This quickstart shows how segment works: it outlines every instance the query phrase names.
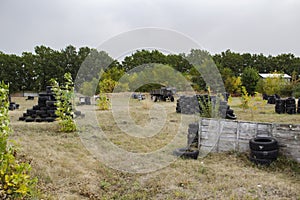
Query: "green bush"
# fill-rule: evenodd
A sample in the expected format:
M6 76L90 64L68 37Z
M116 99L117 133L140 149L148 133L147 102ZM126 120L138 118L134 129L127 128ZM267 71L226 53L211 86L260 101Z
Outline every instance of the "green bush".
M109 110L111 106L111 104L109 100L105 94L100 93L99 95L99 99L97 101L97 105L99 110Z
M57 109L55 113L59 118L60 131L65 132L71 132L76 131L76 125L73 119L74 113L73 114L72 102L74 95L74 86L73 81L71 75L71 73L66 73L64 76L65 81L65 85L59 85L59 84L55 79L51 79L52 84L54 93L55 93L55 97L57 101L56 103Z
M36 189L37 178L31 178L29 174L31 170L30 164L24 162L20 163L15 159L16 151L13 146L8 143L8 136L10 132L9 123L8 108L9 104L8 99L8 95L9 87L2 82L0 85L0 100L1 104L0 111L0 199L27 199L31 198L35 195Z

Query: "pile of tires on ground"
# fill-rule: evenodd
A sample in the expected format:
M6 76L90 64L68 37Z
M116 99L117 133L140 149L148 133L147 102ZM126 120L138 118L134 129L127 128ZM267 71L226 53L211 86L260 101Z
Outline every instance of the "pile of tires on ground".
M199 142L198 143L199 133L198 135L199 128L199 124L197 123L191 123L189 125L187 137L187 147L179 148L174 150L173 153L175 155L180 157L185 158L197 159L199 154L198 146Z
M56 102L55 96L52 90L51 91L52 86L47 86L46 88L46 92L42 92L38 94L38 105L34 105L32 109L27 109L26 113L23 113L23 116L19 118L19 120L27 122L53 122L58 117L55 113L55 112L57 108L55 104Z
M228 97L226 94L225 99L227 101L219 101L217 106L217 98L216 96L202 95L197 95L193 96L180 96L180 97L177 101L176 111L177 113L188 114L195 114L200 113L200 114L204 112L204 109L208 109L208 106L212 106L212 109L218 109L219 113L222 118L232 119L236 119L236 114L235 116L234 112L227 103Z
M278 156L279 148L277 140L271 137L256 137L249 140L250 154L250 158L249 158L253 163L258 164L265 165L269 165L274 161L276 160Z
M276 100L280 99L280 96L276 94L275 95L271 95L263 94L263 100L267 100L267 103L270 104L275 104L276 102Z
M19 104L15 104L17 103L11 101L11 97L9 95L9 110L14 111L12 110L19 109Z
M275 112L279 114L287 113L288 114L293 114L300 113L300 97L298 100L298 108L296 105L296 99L294 97L290 97L286 99L277 99L276 101L275 108Z

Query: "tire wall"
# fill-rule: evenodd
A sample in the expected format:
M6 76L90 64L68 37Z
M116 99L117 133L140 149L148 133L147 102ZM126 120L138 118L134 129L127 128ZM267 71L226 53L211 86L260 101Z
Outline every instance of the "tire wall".
M199 122L199 147L201 151L211 151L215 152L230 151L249 152L249 140L254 137L274 137L278 141L279 145L279 152L292 158L300 162L300 125L277 124L249 122L233 121L221 119L210 119L202 118Z

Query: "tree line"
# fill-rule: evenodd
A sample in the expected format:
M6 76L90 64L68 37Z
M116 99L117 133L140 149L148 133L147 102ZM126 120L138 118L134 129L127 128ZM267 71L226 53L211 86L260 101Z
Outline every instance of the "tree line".
M12 54L6 54L0 51L0 79L10 84L10 93L21 91L43 91L53 77L59 82L63 81L64 74L70 72L74 80L79 69L85 66L88 71L84 77L77 77L81 88L87 88L94 84L97 86L97 91L110 92L117 84L119 80L125 73L129 73L137 67L150 63L161 64L168 66L181 73L190 83L194 90L200 91L205 89L206 83L195 65L206 65L209 67L208 61L213 61L221 74L226 90L231 93L238 93L243 83L240 76L246 70L252 69L257 73L269 73L278 72L293 75L298 78L300 71L300 58L290 54L282 54L275 56L266 56L262 54L238 53L228 50L219 54L212 55L205 50L193 49L188 54L164 54L157 50L140 50L126 57L121 62L109 56L107 52L101 51L87 47L82 47L78 49L72 45L60 50L55 50L42 45L34 47L34 52L23 52L20 56ZM158 86L153 83L137 89L145 91ZM95 79L95 74L101 75L100 84L98 78ZM251 93L254 87L252 84L251 88L247 86ZM130 89L130 86L123 85L122 87ZM100 70L107 66L107 70ZM155 74L161 74L157 70ZM167 80L164 84L169 84ZM130 74L134 77L134 73Z

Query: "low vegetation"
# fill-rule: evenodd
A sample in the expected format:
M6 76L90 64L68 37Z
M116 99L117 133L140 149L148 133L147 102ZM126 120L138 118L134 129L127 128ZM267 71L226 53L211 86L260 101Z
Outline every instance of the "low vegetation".
M30 176L31 166L28 162L20 160L17 156L18 152L16 148L9 139L11 133L10 124L10 119L8 115L8 108L9 104L8 99L8 93L9 87L2 82L0 84L0 101L1 105L0 110L0 199L30 199L36 197L37 193L36 187L37 179Z

